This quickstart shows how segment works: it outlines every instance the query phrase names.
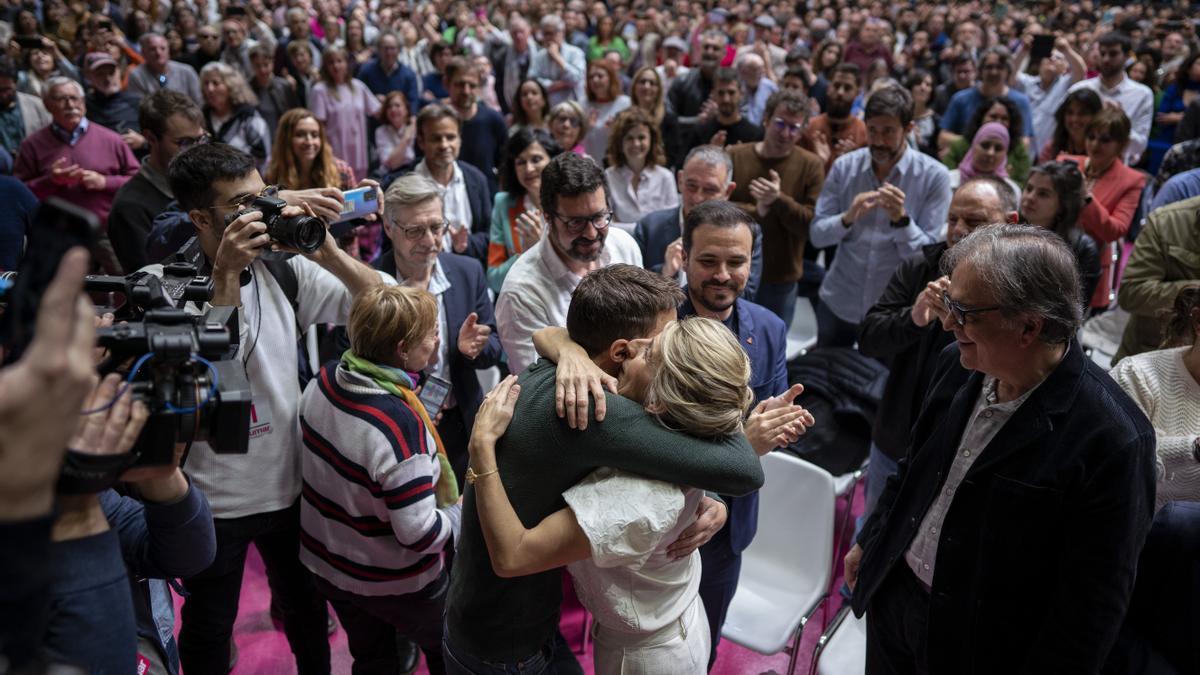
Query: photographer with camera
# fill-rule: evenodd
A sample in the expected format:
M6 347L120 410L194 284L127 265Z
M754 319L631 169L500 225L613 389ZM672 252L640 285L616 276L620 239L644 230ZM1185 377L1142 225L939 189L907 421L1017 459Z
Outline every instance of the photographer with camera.
M300 393L296 372L297 327L321 323L345 324L353 297L388 279L340 250L320 219L275 197L259 175L253 158L225 144L202 144L185 150L173 160L167 172L172 190L193 224L215 287L210 305L237 307L240 317L239 347L236 354L250 382L253 399L247 454L218 454L206 443L195 443L187 460L194 481L208 496L215 518L217 549L214 565L187 581L180 644L181 661L187 674L228 673L232 635L247 548L253 542L263 559L273 595L282 612L284 629L301 674L330 672L326 603L315 591L310 574L299 562L300 429L299 416ZM145 271L161 275L161 266L148 266ZM280 253L302 253L280 261Z

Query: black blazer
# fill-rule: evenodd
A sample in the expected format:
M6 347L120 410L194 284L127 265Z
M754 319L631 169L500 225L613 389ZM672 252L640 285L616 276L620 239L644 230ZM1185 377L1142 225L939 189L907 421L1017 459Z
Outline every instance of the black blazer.
M437 258L450 283L450 287L443 296L446 315L446 338L448 342L449 370L453 392L461 410L466 428L471 429L478 409L482 402L483 393L475 371L495 366L500 362L502 350L496 329L493 304L489 296L485 273L479 262L466 256L442 252ZM471 312L476 312L479 324L490 326L492 331L485 346L474 360L467 359L458 351L457 342L460 327ZM395 277L396 267L394 255L390 253L379 257L374 264L377 269Z
M947 513L939 545L928 614L928 672L934 675L1011 674L1019 673L1094 674L1099 670L1114 641L1130 601L1138 556L1153 519L1156 474L1154 429L1139 408L1102 369L1085 356L1077 341L1071 343L1062 362L1002 428L966 475ZM858 540L865 550L852 603L856 614L862 616L887 576L903 559L921 521L940 490L980 390L984 375L960 367L958 345L950 345L941 353L924 408L914 427L909 453L887 485Z
M492 208L492 192L489 188L487 179L481 171L472 165L460 160L456 162L464 177L472 220L470 224L471 234L466 251L462 254L477 259L486 267ZM416 161L384 175L380 180L381 189L385 191L395 179L413 171L420 160ZM385 241L385 248L390 249L390 243Z
M664 252L670 244L681 236L680 215L681 206L652 212L645 215L635 224L633 235L642 253L643 267L649 271L660 272L664 263ZM760 283L762 271L762 246L759 226L755 225L753 236L753 246L751 258L751 271L741 297L753 300Z

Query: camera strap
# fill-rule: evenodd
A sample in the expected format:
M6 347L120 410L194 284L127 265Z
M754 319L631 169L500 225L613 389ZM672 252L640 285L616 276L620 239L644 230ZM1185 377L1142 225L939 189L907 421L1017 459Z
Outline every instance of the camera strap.
M98 455L81 452L68 448L57 485L57 493L61 495L78 495L99 493L113 486L118 480L122 473L136 462L137 456L131 452L113 455Z

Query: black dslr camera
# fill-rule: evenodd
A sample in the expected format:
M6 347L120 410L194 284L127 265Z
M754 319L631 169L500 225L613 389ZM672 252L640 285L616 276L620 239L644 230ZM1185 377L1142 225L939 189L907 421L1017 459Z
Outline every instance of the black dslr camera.
M286 217L282 216L282 210L288 205L285 201L276 197L258 196L245 210L225 216L226 226L246 212L258 210L263 214L262 221L267 226L267 233L273 242L298 250L303 253L310 254L318 250L324 242L326 235L326 227L324 221L317 217L305 215Z

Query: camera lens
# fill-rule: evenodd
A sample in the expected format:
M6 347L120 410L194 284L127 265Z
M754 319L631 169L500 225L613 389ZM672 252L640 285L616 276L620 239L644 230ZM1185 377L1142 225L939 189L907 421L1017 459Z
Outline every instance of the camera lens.
M277 242L305 253L312 253L319 249L324 242L326 235L326 228L324 222L319 218L305 215L286 218L279 217L270 229L270 234Z

